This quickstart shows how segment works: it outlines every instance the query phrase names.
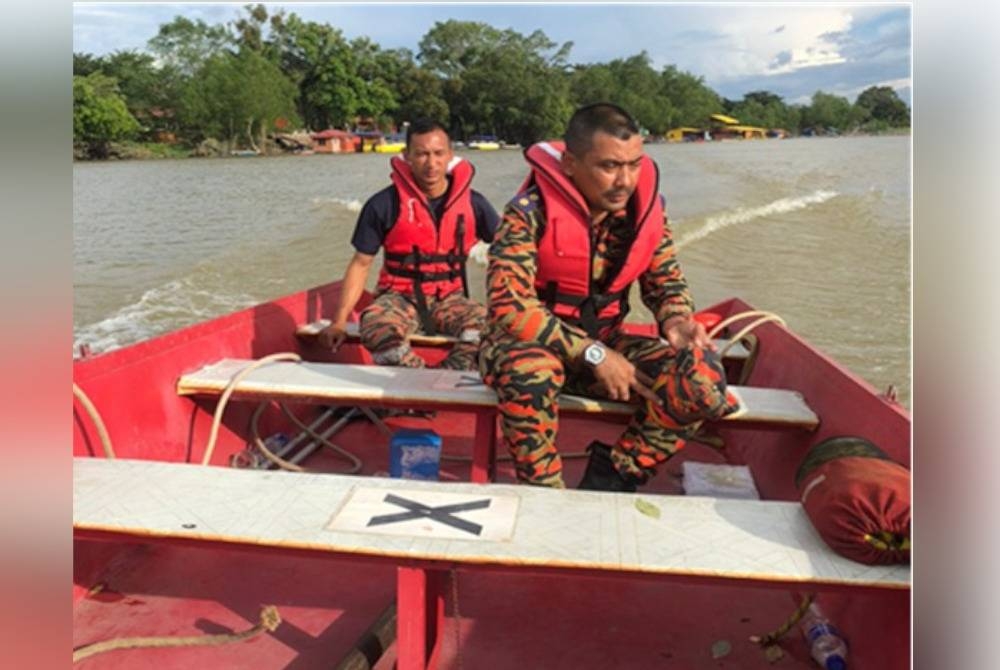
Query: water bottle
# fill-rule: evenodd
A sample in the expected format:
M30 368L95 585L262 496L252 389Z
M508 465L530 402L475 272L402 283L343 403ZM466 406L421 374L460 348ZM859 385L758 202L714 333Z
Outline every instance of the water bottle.
M824 615L814 602L801 620L802 631L813 658L824 670L846 670L847 648L846 642L839 632Z

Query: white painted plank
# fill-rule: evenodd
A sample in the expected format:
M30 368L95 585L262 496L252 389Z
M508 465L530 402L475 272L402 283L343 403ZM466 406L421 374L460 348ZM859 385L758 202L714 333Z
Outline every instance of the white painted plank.
M424 408L441 406L464 407L489 407L497 405L496 393L482 383L478 373L437 369L416 369L382 366L278 361L254 370L238 384L235 396L294 400L306 398L340 404L390 402L394 404L410 404ZM815 428L820 421L798 392L787 390L729 386L740 402L740 409L723 420L737 422L765 422L771 424ZM183 375L179 380L177 390L180 395L219 395L234 376L253 361L242 359L225 359L200 370ZM567 411L627 415L634 412L634 405L565 394L560 397L560 407Z
M179 538L334 553L518 566L556 567L736 579L909 589L910 566L867 566L836 555L821 540L798 503L543 489L525 486L449 483L236 469L151 461L75 458L73 524L77 531L102 531L136 537ZM493 510L455 511L454 516L489 527L489 533L426 532L427 521L398 526L392 534L357 527L374 517L402 508L378 506L389 493L433 507L486 499L496 501ZM660 510L659 519L642 513L635 504L638 498Z

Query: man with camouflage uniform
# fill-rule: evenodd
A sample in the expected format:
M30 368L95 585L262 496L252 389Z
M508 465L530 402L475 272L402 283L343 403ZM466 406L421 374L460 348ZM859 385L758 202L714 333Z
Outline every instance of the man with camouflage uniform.
M487 279L488 320L480 351L480 368L485 382L497 391L503 440L515 460L519 482L564 488L561 459L555 445L558 423L557 395L562 391L628 401L634 392L640 401L628 427L613 447L593 441L586 472L578 488L632 492L656 473L656 468L678 450L704 419L720 417L737 406L727 391L723 370L704 327L692 318L693 303L677 260L659 189L657 165L643 153L642 139L634 120L618 106L603 103L580 108L571 118L563 142L542 142L524 152L532 171L518 194L507 206L491 250ZM630 287L638 279L643 301L656 318L662 340L624 333Z
M376 253L384 246L386 254L377 287L377 298L360 314L360 338L376 364L423 367L426 361L410 349L407 338L416 332L451 335L459 339L440 366L453 369L475 369L479 338L485 319L485 307L469 299L465 268L469 251L477 239L491 242L500 217L484 197L470 188L474 170L470 163L453 155L450 139L442 125L429 119L420 119L409 126L404 154L390 159L392 185L370 197L362 209L351 241L356 251L345 272L340 297L330 325L319 333L319 343L335 351L345 339L347 321L362 293Z

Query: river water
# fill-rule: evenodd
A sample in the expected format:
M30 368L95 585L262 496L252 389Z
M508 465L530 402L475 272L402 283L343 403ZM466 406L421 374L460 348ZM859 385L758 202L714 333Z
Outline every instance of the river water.
M646 145L662 170L662 186L682 265L699 308L734 295L783 317L791 328L880 390L894 383L905 406L910 400L911 207L910 180L911 150L910 137L854 137ZM367 196L388 184L388 157L378 154L74 163L74 339L99 353L235 310L340 278L352 251L349 241L358 212ZM500 210L524 179L525 167L520 151L465 152L477 168L476 187ZM474 297L483 298L483 266L469 264Z

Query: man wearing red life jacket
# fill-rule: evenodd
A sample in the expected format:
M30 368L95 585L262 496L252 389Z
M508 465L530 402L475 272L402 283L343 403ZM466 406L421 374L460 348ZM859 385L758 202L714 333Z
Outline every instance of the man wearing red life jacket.
M558 422L557 396L561 391L627 401L638 395L636 412L615 446L591 442L588 466L578 488L631 492L655 474L657 467L677 451L705 419L719 417L737 408L727 389L723 369L703 326L692 319L693 303L676 257L659 189L658 166L644 154L639 128L627 112L614 105L602 103L579 108L569 121L564 142L541 142L524 152L531 171L519 194L508 204L491 249L487 278L488 320L480 350L480 368L484 381L497 391L503 440L514 458L519 482L564 488L561 459L555 445ZM621 327L629 308L629 289L638 280L642 299L656 319L662 340L625 334Z
M345 341L347 321L362 293L376 253L384 247L384 261L377 285L377 297L360 315L360 338L377 364L422 367L426 362L409 348L407 337L416 332L451 335L459 339L440 366L453 369L475 369L479 338L485 319L485 307L469 299L465 269L468 252L477 240L492 241L499 215L482 195L470 188L474 170L470 163L453 155L448 134L440 123L422 118L409 126L404 154L390 159L392 185L370 197L362 209L351 241L356 251L343 276L341 294L329 326L319 333L319 342L335 351Z

